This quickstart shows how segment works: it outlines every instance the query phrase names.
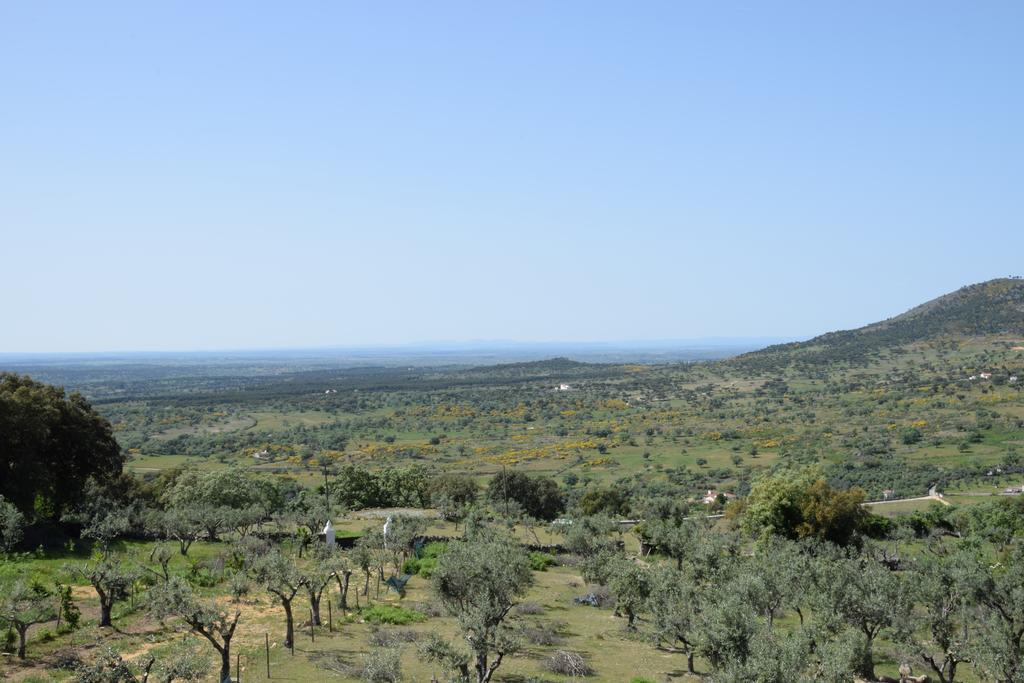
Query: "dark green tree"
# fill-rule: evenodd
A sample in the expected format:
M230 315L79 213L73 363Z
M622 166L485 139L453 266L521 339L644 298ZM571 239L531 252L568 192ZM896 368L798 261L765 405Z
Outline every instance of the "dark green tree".
M97 413L80 393L65 394L63 389L36 382L27 376L0 372L0 496L11 502L27 517L59 520L63 513L81 500L83 489L90 478L102 481L114 479L121 473L123 457L108 421Z

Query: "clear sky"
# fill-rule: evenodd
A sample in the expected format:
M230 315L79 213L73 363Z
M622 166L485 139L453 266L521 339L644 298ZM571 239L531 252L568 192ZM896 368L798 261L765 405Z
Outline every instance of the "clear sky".
M1024 2L905 1L901 2L410 2L40 2L0 3L0 352L265 348L480 339L563 341L807 335L882 319L963 284L1024 272Z

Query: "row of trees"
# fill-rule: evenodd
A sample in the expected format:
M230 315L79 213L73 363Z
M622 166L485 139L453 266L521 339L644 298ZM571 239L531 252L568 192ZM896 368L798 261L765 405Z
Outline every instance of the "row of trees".
M874 668L876 645L884 636L889 654L923 666L942 683L960 680L960 666L968 661L986 681L1024 681L1024 543L1016 539L999 553L975 537L936 539L922 555L902 559L890 548L867 540L861 548L840 546L810 537L797 541L773 533L760 538L749 555L741 534L710 530L703 522L663 520L648 524L647 536L665 562L630 557L615 544L610 525L597 518L578 524L567 536L567 546L582 557L585 578L608 587L627 627L686 657L688 671L695 672L695 656L703 657L712 667L714 681L831 681L846 683L856 676L877 681ZM794 616L796 625L779 626L783 616Z
M174 618L210 644L220 660L219 680L230 680L231 645L244 611L237 598L248 591L248 582L261 586L282 609L285 648L294 644L296 601L300 596L307 601L314 627L320 624L321 603L331 585L336 585L338 605L344 612L350 608L350 577L357 572L365 577L359 594L370 600L372 577L377 576L378 595L384 572L398 573L426 528L422 518L394 518L385 537L382 531L368 533L349 551L320 545L304 559L260 537L252 536L232 544L228 561L236 570L227 580L236 601L203 597L194 578L169 570L175 553L159 544L147 558L133 558L109 549L97 552L90 562L66 566L67 574L94 587L101 607L100 626L112 626L113 608L140 589L138 603L157 619ZM520 640L505 620L532 580L527 553L504 531L471 514L463 537L449 542L433 572L433 584L440 603L454 617L463 633L465 646L435 637L422 649L424 657L441 665L461 680L490 681L505 656L517 650ZM58 606L54 592L35 581L0 576L0 624L11 626L19 635L18 657L26 656L26 636L30 626L55 619ZM80 671L78 683L146 680L154 665L170 680L195 680L204 670L192 649L178 649L159 660L149 657L139 662L129 662L111 652Z

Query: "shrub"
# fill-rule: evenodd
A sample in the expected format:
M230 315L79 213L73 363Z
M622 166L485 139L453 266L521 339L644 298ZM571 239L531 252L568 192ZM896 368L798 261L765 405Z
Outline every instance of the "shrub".
M445 616L444 611L440 605L434 602L411 602L407 603L408 607L423 614L424 615L429 618Z
M407 629L385 629L381 628L372 632L369 639L371 644L377 647L394 647L401 644L406 643L416 642L420 636L420 633Z
M401 669L400 650L389 648L380 648L373 650L362 657L362 670L360 674L360 680L366 683L396 683L401 680Z
M438 558L443 554L447 547L447 542L443 541L434 541L424 545L420 550L418 558L410 558L403 564L402 571L405 573L418 575L424 578L430 578L437 565Z
M543 552L534 551L529 553L529 562L531 570L536 571L546 571L547 567L556 565L556 560L553 555Z
M532 644L543 646L551 646L559 644L564 640L560 633L566 625L564 623L548 622L546 623L542 622L534 625L530 625L522 627L522 634L523 638Z
M524 602L516 606L515 611L520 615L539 615L545 612L544 608L539 603L533 602Z
M580 654L568 651L558 650L545 661L544 666L550 672L562 675L575 677L592 675L594 671Z
M418 611L399 606L383 604L377 604L362 609L360 614L365 621L376 624L405 625L424 621L427 617Z

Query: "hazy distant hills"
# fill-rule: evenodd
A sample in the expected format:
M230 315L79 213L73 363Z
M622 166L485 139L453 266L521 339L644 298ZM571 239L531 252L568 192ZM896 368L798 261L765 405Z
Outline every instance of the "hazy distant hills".
M1024 337L1024 279L1002 278L967 286L922 304L898 316L853 330L830 332L806 341L774 345L739 357L743 361L764 360L768 357L814 362L826 362L834 360L852 360L893 347L933 340L991 336Z

